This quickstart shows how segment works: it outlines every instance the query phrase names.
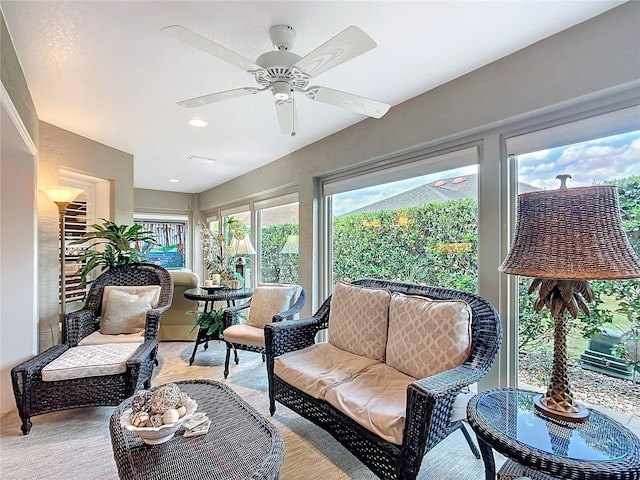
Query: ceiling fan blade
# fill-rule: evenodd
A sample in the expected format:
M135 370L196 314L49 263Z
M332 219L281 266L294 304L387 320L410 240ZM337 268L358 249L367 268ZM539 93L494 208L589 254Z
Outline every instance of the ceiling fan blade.
M298 129L298 125L297 114L293 97L289 98L291 99L285 101L277 100L275 105L281 132L284 135L295 136Z
M381 102L345 92L324 87L320 87L314 86L307 89L305 93L308 98L324 103L340 107L375 118L380 118L388 112L390 105Z
M375 41L363 31L355 26L351 26L346 29L312 51L299 60L294 66L307 75L314 77L376 47Z
M261 90L251 87L242 88L219 92L193 98L177 102L178 105L191 108L239 97L258 93Z
M165 32L178 40L237 66L246 71L254 71L262 68L253 62L221 45L179 25L173 25L162 28L161 31Z

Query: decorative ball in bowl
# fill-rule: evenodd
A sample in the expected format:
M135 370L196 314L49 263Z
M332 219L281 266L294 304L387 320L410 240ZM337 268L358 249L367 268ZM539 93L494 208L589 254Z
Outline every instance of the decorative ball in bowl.
M136 419L140 418L142 412L134 413L132 408L125 410L121 416L120 421L121 427L140 436L146 444L155 445L165 443L171 439L184 421L193 416L197 409L197 403L189 397L184 404L186 411L181 417L173 413L176 409L168 409L162 416L168 421L158 426L135 426L132 422L132 420L137 423Z

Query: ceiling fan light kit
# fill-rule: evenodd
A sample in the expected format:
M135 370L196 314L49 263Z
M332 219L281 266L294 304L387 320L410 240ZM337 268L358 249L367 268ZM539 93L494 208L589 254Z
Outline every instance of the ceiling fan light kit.
M255 63L230 50L223 46L179 25L164 27L162 30L182 42L192 46L245 70L253 76L260 88L244 87L192 98L177 103L182 106L192 108L269 90L273 93L281 133L294 136L297 129L297 115L295 110L294 93L299 92L309 99L336 106L375 118L381 118L391 107L387 104L350 93L319 86L310 87L309 83L312 78L376 47L376 42L358 27L350 26L327 41L303 57L290 51L296 38L296 31L289 25L275 25L270 28L270 38L275 50L260 55Z

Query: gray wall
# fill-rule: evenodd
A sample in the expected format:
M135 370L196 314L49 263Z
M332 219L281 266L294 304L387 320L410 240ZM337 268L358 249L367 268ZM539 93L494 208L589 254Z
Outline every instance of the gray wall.
M40 122L40 141L38 169L38 185L59 185L59 171L62 169L109 181L110 187L110 198L109 219L119 224L131 224L133 219L133 156L129 154L44 122ZM59 234L58 211L56 205L47 198L45 194L40 192L38 205L39 291L39 317L43 340L40 345L43 349L54 343L59 343L57 326L59 307L58 273L59 269Z

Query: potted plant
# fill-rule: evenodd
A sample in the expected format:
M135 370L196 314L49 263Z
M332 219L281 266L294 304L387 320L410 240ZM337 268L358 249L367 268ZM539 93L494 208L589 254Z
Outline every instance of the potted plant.
M220 337L224 329L223 316L224 309L213 309L207 312L203 310L197 311L188 311L187 314L192 315L197 315L197 318L189 333L193 332L197 328L204 331L207 336L214 336L218 338Z
M70 245L79 245L91 243L90 248L83 249L79 255L79 261L83 263L77 273L80 277L82 285L86 284L89 273L100 267L102 271L117 265L134 264L143 262L143 252L135 246L145 244L149 247L156 244L153 232L144 230L142 225L120 225L102 218L104 224L92 224L93 231L86 232L77 240L73 241ZM100 249L95 249L96 246L104 246Z

